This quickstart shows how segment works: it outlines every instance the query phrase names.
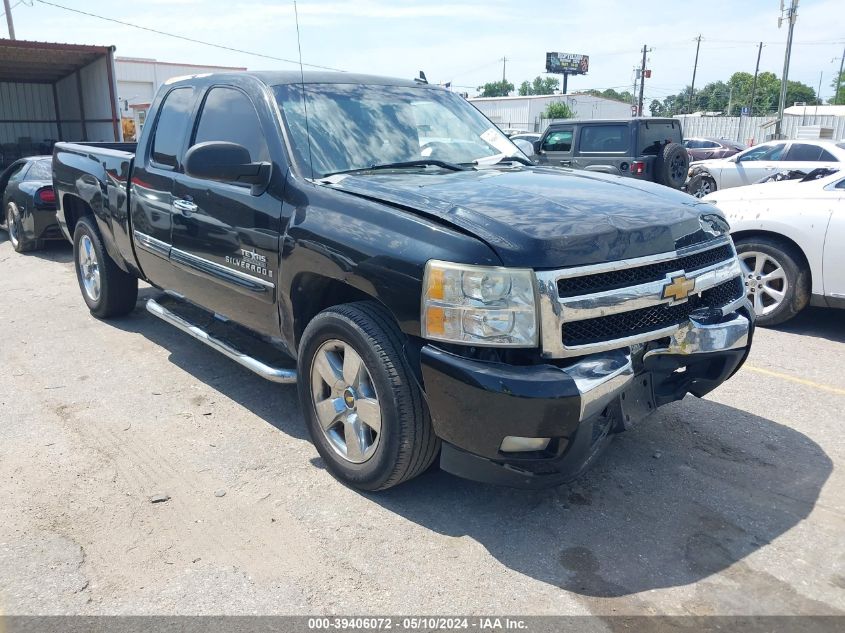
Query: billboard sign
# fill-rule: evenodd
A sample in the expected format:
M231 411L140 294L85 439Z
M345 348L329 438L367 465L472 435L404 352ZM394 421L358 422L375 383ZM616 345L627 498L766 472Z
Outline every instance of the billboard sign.
M569 74L586 74L589 69L589 56L585 55L554 52L546 52L546 72L560 74L564 73Z

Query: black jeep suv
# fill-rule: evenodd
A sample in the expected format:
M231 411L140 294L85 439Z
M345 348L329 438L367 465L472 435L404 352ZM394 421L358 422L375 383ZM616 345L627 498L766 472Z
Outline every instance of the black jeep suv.
M552 123L546 130L540 140L534 143L535 158L540 165L561 166L631 177L654 182L679 190L684 184L689 164L689 155L684 147L680 122L670 118L634 118L626 120L569 120Z

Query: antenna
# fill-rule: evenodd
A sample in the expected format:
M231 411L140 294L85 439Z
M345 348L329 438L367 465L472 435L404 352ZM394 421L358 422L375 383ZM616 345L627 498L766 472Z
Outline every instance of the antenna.
M310 131L308 119L307 102L305 91L304 73L302 59L300 35L298 16L298 10L296 0L293 0L297 35L297 42L299 59L301 83L301 96L304 110L308 153L309 166L311 171L311 180L314 176L313 161L312 157Z

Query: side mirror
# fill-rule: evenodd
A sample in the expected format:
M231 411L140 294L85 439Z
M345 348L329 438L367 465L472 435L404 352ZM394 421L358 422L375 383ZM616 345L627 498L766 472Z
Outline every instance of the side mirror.
M196 178L232 183L239 183L252 185L252 193L259 196L269 183L272 167L270 163L264 162L252 162L249 152L246 148L236 143L216 141L210 141L197 144L190 148L185 156L184 167L187 174Z
M529 158L533 158L536 153L534 144L529 141L522 139L518 139L512 142Z

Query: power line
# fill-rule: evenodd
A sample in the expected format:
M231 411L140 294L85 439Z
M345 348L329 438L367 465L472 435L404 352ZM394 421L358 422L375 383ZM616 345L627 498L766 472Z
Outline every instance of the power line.
M196 39L181 35L170 33L120 20L99 15L87 12L44 0L34 0L39 3L94 18L149 32L190 42L220 49L254 56L281 62L299 65L300 61L273 56ZM346 72L345 70L315 64L305 63L303 61L302 65L314 68L333 71Z

